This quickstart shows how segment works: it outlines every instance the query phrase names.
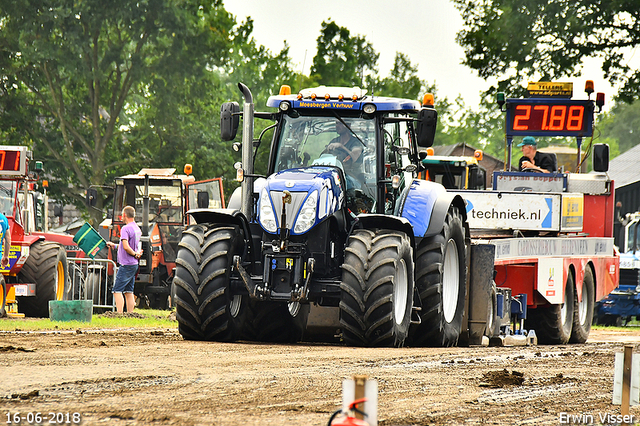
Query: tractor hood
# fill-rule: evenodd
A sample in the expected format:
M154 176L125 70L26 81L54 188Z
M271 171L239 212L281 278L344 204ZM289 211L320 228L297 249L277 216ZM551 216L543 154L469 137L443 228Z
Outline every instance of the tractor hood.
M279 172L269 177L260 193L258 207L258 214L259 222L265 231L272 234L280 234L283 211L283 204L285 207L286 227L292 235L298 235L306 233L318 223L342 208L344 201L343 188L344 182L338 169L331 167L308 167L287 170ZM285 190L291 195L290 200L286 195Z

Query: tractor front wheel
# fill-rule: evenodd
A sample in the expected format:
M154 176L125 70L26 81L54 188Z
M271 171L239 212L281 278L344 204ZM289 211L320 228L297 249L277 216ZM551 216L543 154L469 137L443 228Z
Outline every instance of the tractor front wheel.
M230 272L234 255L242 252L242 239L238 226L210 224L197 224L187 228L182 234L176 261L175 275L173 282L175 289L176 316L180 334L187 340L232 341L239 339L241 335L248 296L230 294Z
M340 319L343 338L347 344L357 346L402 346L408 335L413 304L414 282L414 265L411 245L408 236L401 232L381 229L376 231L368 230L357 230L350 236L346 250L341 284Z

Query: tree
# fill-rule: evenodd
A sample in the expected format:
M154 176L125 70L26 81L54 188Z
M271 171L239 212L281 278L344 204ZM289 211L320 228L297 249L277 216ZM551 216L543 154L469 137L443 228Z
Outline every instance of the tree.
M613 84L620 83L622 87L619 96L626 101L638 99L640 91L640 71L631 69L624 57L625 49L636 47L640 41L640 24L637 1L581 0L482 0L453 0L457 7L461 11L465 26L456 39L465 50L465 64L478 71L481 78L497 77L501 79L498 88L514 87L525 78L536 77L546 81L579 74L584 59L591 57L602 58L605 77Z
M362 87L366 82L366 78L372 74L376 75L377 69L376 64L380 55L375 52L372 45L362 36L352 36L347 28L338 26L334 21L323 21L321 28L321 34L317 40L317 53L313 60L313 64L311 68L311 76L317 78L318 83L326 85L351 87L355 86Z
M412 99L418 99L427 84L419 78L417 74L417 66L412 65L408 56L400 52L396 52L393 69L391 71L389 76L381 80L377 86L381 89L375 91L386 96L402 97Z
M66 201L82 202L85 187L109 185L116 174L134 171L156 154L148 133L138 127L151 124L140 115L155 104L145 101L156 94L166 100L172 99L162 91L170 91L176 86L184 90L189 82L197 81L208 69L224 63L228 55L233 19L223 8L221 1L203 2L196 0L147 0L138 2L87 0L80 2L69 0L6 0L0 7L0 112L0 127L7 140L33 147L35 157L51 156L47 162L52 194ZM92 216L97 220L101 219L103 206L100 202ZM168 105L157 102L155 106L176 110L177 100Z

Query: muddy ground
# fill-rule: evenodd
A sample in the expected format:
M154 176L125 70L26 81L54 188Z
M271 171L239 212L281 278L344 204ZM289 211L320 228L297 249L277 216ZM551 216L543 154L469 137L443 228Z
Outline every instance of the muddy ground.
M20 424L33 424L35 413L43 413L43 424L52 424L50 413L63 413L53 419L58 424L80 419L83 425L326 425L328 418L341 404L342 380L360 373L378 381L378 417L380 425L428 425L462 424L469 425L560 424L570 416L592 416L595 424L601 424L599 416L620 414L620 407L612 405L614 352L621 350L625 342L640 344L640 330L631 328L623 332L593 330L588 343L581 345L526 347L426 348L369 349L320 344L277 345L246 343L225 344L184 341L176 330L115 330L42 333L0 332L3 386L0 396L0 422L7 424L18 411L24 418ZM631 412L640 421L640 408L631 407Z

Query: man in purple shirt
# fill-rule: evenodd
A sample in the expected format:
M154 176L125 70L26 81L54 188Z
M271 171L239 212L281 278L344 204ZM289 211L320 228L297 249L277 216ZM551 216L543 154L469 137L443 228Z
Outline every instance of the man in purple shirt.
M141 231L135 221L135 209L131 206L125 206L122 211L122 216L126 224L121 229L120 243L117 245L110 241L107 243L109 247L114 248L118 247L117 257L119 266L117 272L113 289L114 300L118 314L124 312L125 297L126 301L127 312L133 312L135 303L134 292L135 277L138 269L138 261L142 255L142 248L140 243Z

